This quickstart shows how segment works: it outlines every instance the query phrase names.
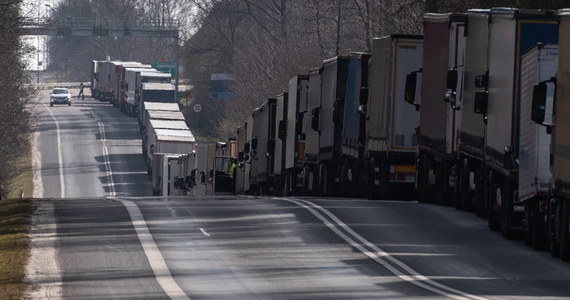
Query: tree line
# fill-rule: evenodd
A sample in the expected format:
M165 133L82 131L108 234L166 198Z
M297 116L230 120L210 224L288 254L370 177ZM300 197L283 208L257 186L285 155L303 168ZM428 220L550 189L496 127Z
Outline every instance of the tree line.
M8 191L11 180L22 171L22 167L18 162L30 152L33 115L31 106L35 91L30 84L30 78L23 60L24 55L33 50L25 47L20 38L21 17L19 6L21 2L12 0L0 2L0 70L2 70L0 78L0 182L3 192Z
M450 0L238 0L64 0L56 10L54 18L72 16L77 19L120 20L138 19L153 24L177 20L181 24L180 56L182 60L181 74L193 87L191 94L192 103L183 111L197 135L218 139L233 135L236 127L242 123L252 110L267 99L286 90L289 78L297 74L306 74L309 68L316 66L324 59L353 52L370 52L372 38L392 34L422 34L422 15L427 12L464 12L470 8L508 7L554 9L570 6L570 0L533 1L527 0L470 0L464 1ZM90 75L90 60L95 59L132 60L144 62L175 59L175 48L172 43L159 39L143 39L99 37L95 38L60 37L52 39L50 46L51 67L62 71L65 79L87 81ZM210 94L210 74L232 74L236 80L231 83L234 97L230 99L213 99ZM203 110L196 114L192 109L192 104L202 104Z
M235 135L236 126L242 125L255 107L287 90L289 77L299 74L308 74L309 68L318 66L325 59L354 52L370 52L372 38L393 34L422 34L422 16L427 12L465 12L471 8L512 7L535 9L556 9L570 6L570 1L484 1L470 0L466 1L448 0L288 0L192 0L197 10L193 25L198 29L184 44L184 52L186 74L194 86L192 93L196 102L200 102L205 109L198 114L207 115L206 120L198 129L221 139ZM235 80L233 84L234 98L224 100L210 99L209 94L209 75L213 73L225 73L234 74ZM190 118L197 113L188 112Z

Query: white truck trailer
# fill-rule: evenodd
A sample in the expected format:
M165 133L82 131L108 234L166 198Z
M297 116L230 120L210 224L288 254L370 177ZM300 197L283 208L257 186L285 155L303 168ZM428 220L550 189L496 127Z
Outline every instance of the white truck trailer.
M551 85L548 90L545 109L545 123L550 124L554 123L552 118L554 91L552 78L556 76L558 60L558 45L549 45L539 44L523 55L521 63L521 94L520 117L520 130L518 154L519 171L518 190L518 198L517 202L523 204L525 208L525 212L523 220L523 235L525 243L539 249L545 248L548 237L548 225L547 220L548 206L550 199L550 183L552 179L552 174L550 169L551 135L533 121L531 117L534 86L543 83Z
M367 175L367 196L371 199L384 198L414 189L415 179L415 167L417 147L417 136L416 132L419 122L419 115L415 107L404 102L405 94L405 86L407 75L415 76L422 67L423 40L422 36L400 35L392 35L373 40L372 56L369 69L369 83L367 104L363 104L362 113L366 114L364 158L366 167L363 173Z

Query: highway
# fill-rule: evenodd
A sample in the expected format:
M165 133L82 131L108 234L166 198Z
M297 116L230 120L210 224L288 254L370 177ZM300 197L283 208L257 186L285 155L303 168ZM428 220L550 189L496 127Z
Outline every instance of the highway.
M33 286L30 299L51 299L570 299L570 265L552 257L547 252L538 252L487 230L486 222L471 214L457 211L453 208L407 201L372 201L361 199L289 198L239 196L179 197L165 198L149 197L151 191L142 156L137 124L134 118L127 117L108 104L86 98L75 101L71 107L63 106L49 107L46 100L39 103L35 160L38 212L34 219L32 265L29 272Z

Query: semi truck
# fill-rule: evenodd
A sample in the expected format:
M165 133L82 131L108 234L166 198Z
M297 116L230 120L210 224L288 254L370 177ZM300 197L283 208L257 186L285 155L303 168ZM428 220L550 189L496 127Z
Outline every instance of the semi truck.
M411 87L407 100L419 109L418 150L416 168L416 185L418 202L434 202L442 204L448 204L453 201L455 193L457 150L457 133L461 119L460 112L455 108L461 105L461 93L455 93L461 90L464 46L464 37L466 14L454 13L441 14L429 13L424 16L424 41L422 63L421 104L415 102L415 97L411 96ZM449 80L448 70L453 70L456 81ZM406 86L412 87L415 85L412 75ZM447 105L451 101L455 105Z
M276 106L276 99L272 98L267 100L264 104L254 110L252 114L253 121L251 147L252 151L251 158L251 175L250 190L256 194L269 194L272 189L272 183L274 167L275 143L275 128Z
M459 129L459 144L458 149L459 155L457 165L458 176L457 181L457 194L454 204L456 209L473 210L481 217L486 217L487 206L485 199L485 186L484 182L485 162L485 141L486 121L483 114L476 112L475 103L476 92L480 92L486 83L488 75L487 57L488 53L489 15L490 10L472 9L467 11L467 21L469 28L465 33L465 51L463 79L463 90L458 91L463 101L461 105L451 103L461 111L461 123Z
M175 103L175 94L176 92L175 85L170 83L164 83L146 82L141 84L140 90L140 94L135 98L135 102L134 107L130 104L126 104L134 111L136 111L136 114L141 115L144 113L145 107L145 102L156 102L171 103Z
M195 148L195 139L190 130L160 129L149 128L147 133L146 158L147 167L149 175L152 175L153 161L155 153L182 154L190 153Z
M517 197L519 168L518 163L520 125L521 77L521 61L522 55L538 43L558 44L558 21L554 12L542 10L522 10L511 8L492 8L489 14L488 65L488 77L481 80L485 90L477 93L475 100L475 110L483 114L486 122L485 139L485 181L487 185L486 199L488 212L489 227L493 230L499 230L507 237L514 237L522 228L522 221L524 214L524 207Z
M406 75L417 76L422 66L423 36L403 35L392 35L372 40L372 57L370 61L369 74L368 98L360 110L366 117L364 148L364 172L367 176L367 198L372 199L384 199L388 197L414 190L417 143L417 137L416 132L419 120L418 112L415 107L404 102Z
M322 67L318 67L316 68L312 68L309 72L308 101L308 107L304 115L303 119L310 120L306 129L305 148L305 155L303 171L304 176L303 180L304 194L309 195L316 195L318 190L319 178L318 168L319 156L320 129L321 129L320 121L321 115L321 87L322 79L321 75Z
M550 199L549 191L552 174L550 168L550 162L551 136L531 119L534 86L541 83L551 85L548 90L545 109L546 113L544 123L553 124L552 116L554 91L552 79L556 76L558 60L558 45L538 44L522 56L521 63L521 77L520 126L519 146L517 155L519 169L518 188L518 197L517 202L524 206L524 214L522 226L525 244L531 245L536 249L546 248L548 237L548 206Z
M319 134L318 169L318 194L324 196L339 195L340 179L338 168L340 164L340 134L342 130L342 118L343 106L346 90L347 67L349 62L349 58L345 56L339 56L324 61L321 73L321 83L320 90L321 100L319 120Z
M142 72L158 72L149 65L145 65L135 68L123 68L122 79L121 85L122 91L118 106L122 112L124 112L131 116L134 116L136 112L134 109L135 99L139 89L139 86L137 86L137 77L139 77Z
M289 84L286 129L285 137L286 141L285 153L284 154L286 178L286 195L299 195L303 194L304 182L303 166L305 161L305 147L308 127L310 126L310 118L307 117L308 103L309 77L306 75L297 75L290 79Z
M285 154L287 150L287 132L288 110L288 93L281 93L276 98L276 113L274 130L275 142L273 182L273 186L274 190L273 194L278 195L287 195L286 186Z
M550 250L553 256L559 256L566 261L570 261L570 157L569 153L570 143L568 132L570 132L570 121L568 117L570 113L570 104L567 100L570 95L570 61L569 57L570 45L570 10L564 9L558 11L559 24L559 38L558 42L559 50L557 69L557 77L544 80L533 87L533 97L531 115L531 119L541 126L539 130L551 134L552 151L551 149L552 160L550 162L553 177L550 183L550 200L547 213L548 230L547 235ZM550 95L554 91L555 96L552 105L556 109L550 110Z

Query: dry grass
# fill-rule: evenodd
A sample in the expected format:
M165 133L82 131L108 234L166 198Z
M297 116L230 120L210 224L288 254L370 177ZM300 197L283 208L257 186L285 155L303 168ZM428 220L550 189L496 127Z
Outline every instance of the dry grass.
M23 299L28 285L25 283L26 267L30 253L29 247L30 239L29 235L33 210L33 205L29 197L31 197L33 192L33 175L31 157L31 152L27 155L21 158L16 167L20 170L19 175L11 181L7 194L8 200L0 201L0 299ZM24 199L19 199L23 191Z
M0 292L0 299L22 299L25 293L27 286L24 280L25 278L26 265L29 257L29 246L30 238L28 234L30 229L31 218L33 210L32 201L28 199L12 199L10 200L0 201Z

